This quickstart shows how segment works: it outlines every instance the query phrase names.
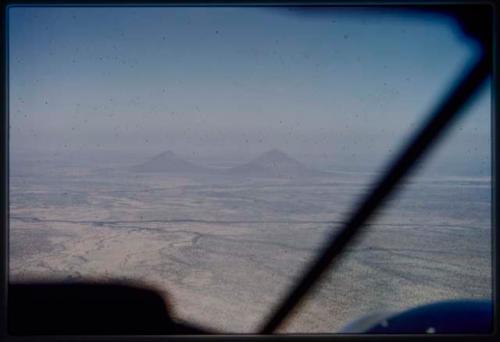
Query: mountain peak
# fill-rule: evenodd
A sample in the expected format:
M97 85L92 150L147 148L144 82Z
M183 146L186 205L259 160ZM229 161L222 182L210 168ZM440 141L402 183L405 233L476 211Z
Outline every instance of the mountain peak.
M238 174L261 176L289 176L291 177L305 175L310 175L315 172L310 169L281 150L275 149L270 149L249 162L243 165L238 166L231 169L229 173Z
M170 150L168 150L159 154L154 157L153 158L153 159L160 158L180 158L177 154Z
M264 160L264 159L272 161L290 160L294 160L289 155L282 151L277 149L272 149L267 151L260 155L257 159Z

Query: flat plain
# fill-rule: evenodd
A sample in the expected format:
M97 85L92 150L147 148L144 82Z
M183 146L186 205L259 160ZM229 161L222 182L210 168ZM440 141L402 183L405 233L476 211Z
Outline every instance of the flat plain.
M297 178L277 177L241 177L226 175L177 175L161 173L143 173L120 169L43 164L33 167L20 167L10 173L10 281L51 280L116 280L126 282L140 282L159 289L168 301L175 317L225 332L253 332L319 251L328 237L336 231L360 196L368 191L371 180L365 176L336 174ZM452 177L432 179L415 177L405 184L342 257L340 263L325 277L316 291L309 296L298 312L280 332L335 332L356 318L375 311L395 311L438 300L491 297L491 187L489 179Z

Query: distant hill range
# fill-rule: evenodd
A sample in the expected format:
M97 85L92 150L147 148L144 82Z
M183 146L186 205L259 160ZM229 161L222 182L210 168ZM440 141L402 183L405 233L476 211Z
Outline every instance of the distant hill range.
M187 161L173 152L171 151L166 151L156 156L142 164L132 167L132 171L141 172L153 172L176 173L186 173L190 174L197 173L202 173L211 172L211 170Z
M187 161L170 150L160 154L142 164L133 167L131 171L142 172L153 172L195 174L215 174L231 176L258 177L306 177L327 175L328 173L312 169L279 150L274 149L264 153L247 163L227 169L221 170L206 168Z
M310 168L281 151L276 149L274 149L264 153L256 158L247 163L232 168L226 171L230 175L252 176L259 177L294 177L317 176L323 173L321 172Z

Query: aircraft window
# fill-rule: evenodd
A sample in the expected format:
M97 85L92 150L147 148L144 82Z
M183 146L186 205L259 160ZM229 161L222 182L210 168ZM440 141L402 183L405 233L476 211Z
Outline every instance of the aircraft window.
M117 281L153 286L170 300L175 318L224 332L251 333L260 328L264 318L318 254L332 231L332 225L340 227L358 200L370 187L459 76L479 56L480 46L466 38L451 18L422 13L409 15L387 9L334 9L318 12L294 8L170 7L155 8L13 7L9 9L9 80L10 160L9 189L10 245L9 276L11 282L62 281ZM358 317L370 312L396 311L439 300L463 298L491 299L491 92L489 83L442 143L401 188L380 215L368 222L369 233L350 248L339 264L278 332L293 333L337 332Z

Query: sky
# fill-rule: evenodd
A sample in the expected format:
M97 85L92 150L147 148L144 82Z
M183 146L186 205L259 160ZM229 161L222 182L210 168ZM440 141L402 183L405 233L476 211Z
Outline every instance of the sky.
M381 10L332 10L315 15L288 8L200 7L101 7L97 8L57 7L10 7L9 12L9 97L11 158L27 153L62 155L138 155L148 157L167 150L198 160L244 160L270 149L278 148L302 160L319 166L347 168L370 164L379 165L391 157L404 140L422 121L477 54L477 47L462 36L451 19L426 15L405 16L400 13ZM490 166L490 89L487 85L436 153L446 163L481 174L488 173Z

